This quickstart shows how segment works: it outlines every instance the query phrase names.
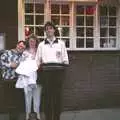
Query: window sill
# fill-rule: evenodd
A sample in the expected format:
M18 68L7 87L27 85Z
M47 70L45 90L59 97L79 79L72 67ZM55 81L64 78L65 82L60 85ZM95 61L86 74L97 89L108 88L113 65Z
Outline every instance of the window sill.
M73 49L67 48L68 51L120 51L120 48L77 48Z

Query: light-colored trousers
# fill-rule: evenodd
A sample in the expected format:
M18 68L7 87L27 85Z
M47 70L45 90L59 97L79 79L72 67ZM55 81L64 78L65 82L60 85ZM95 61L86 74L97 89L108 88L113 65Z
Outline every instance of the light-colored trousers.
M39 85L33 85L29 86L28 85L25 89L24 87L25 101L26 113L30 113L31 112L32 102L32 98L33 100L33 108L34 112L39 113L40 113L40 107L41 99L41 95L42 87Z

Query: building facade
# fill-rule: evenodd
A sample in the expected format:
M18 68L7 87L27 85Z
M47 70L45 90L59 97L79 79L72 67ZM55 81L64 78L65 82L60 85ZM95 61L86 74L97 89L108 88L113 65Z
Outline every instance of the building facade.
M58 28L60 34L56 36L65 41L68 50L70 62L70 66L66 70L66 76L64 80L63 90L62 105L63 111L68 110L92 109L97 108L107 108L120 107L120 103L116 101L120 101L120 56L119 58L120 50L119 52L120 46L120 0L57 0L15 0L9 1L5 0L1 2L0 7L1 18L0 21L0 32L5 34L5 49L9 49L15 46L16 42L19 40L24 40L26 36L31 33L35 33L41 42L45 37L45 35L43 27L45 22L50 20L54 22ZM6 81L1 80L0 89L0 93L1 97L0 102L0 106L2 106L0 109L1 112L15 110L19 108L19 112L24 111L24 106L23 91L14 89L14 82ZM42 108L43 110L44 106L43 104Z

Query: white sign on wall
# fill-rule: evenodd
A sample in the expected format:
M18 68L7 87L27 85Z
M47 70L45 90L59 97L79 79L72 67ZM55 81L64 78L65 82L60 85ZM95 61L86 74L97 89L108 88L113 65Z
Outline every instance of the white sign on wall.
M5 48L5 34L4 33L0 33L0 50L6 49Z

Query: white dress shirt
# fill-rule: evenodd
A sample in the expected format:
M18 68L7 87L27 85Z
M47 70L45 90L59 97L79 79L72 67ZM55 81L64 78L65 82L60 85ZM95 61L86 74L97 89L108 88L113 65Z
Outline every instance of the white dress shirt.
M35 58L38 65L38 66L42 63L56 63L69 64L68 56L64 41L56 39L55 37L54 40L50 42L50 40L46 39L39 44L36 55L36 58Z

